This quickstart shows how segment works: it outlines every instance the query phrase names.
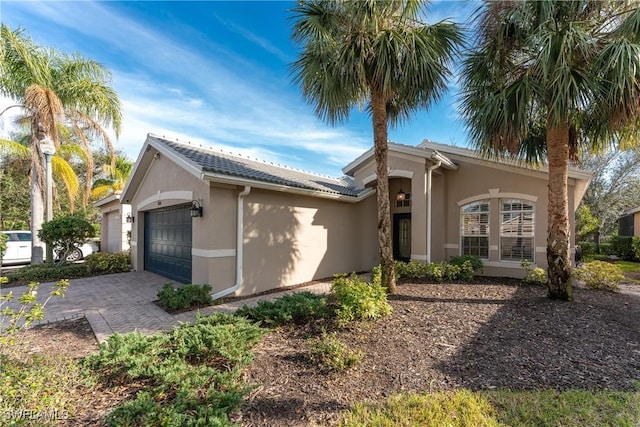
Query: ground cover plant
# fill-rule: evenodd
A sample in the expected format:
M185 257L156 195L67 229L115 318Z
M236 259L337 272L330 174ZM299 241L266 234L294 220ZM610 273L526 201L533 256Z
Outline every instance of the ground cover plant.
M171 283L167 283L157 295L159 299L159 304L164 308L170 311L177 311L206 306L212 304L212 298L210 294L211 290L211 285L199 285L191 284L178 287L174 287Z
M329 314L329 309L327 305L327 297L324 295L318 295L308 292L296 292L296 293L284 295L273 301L263 300L258 302L255 307L250 307L245 305L236 312L236 315L246 317L263 325L269 327L283 325L289 323L300 323L314 319L327 317Z

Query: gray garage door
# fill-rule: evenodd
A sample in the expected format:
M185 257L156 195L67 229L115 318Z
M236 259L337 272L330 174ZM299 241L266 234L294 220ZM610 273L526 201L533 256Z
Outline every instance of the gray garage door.
M144 254L145 270L155 273L182 283L191 283L192 273L192 258L191 254L192 244L192 220L189 210L190 205L181 205L145 212Z

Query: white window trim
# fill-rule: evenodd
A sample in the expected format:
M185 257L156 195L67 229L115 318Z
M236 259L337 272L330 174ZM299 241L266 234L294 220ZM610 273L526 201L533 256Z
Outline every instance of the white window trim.
M460 209L459 240L459 254L462 255L464 249L464 245L463 243L464 237L482 237L486 236L487 240L487 245L488 249L486 258L480 256L479 258L486 261L490 260L491 254L491 200L487 198L476 198L476 199L463 205L459 203ZM474 235L465 235L462 230L463 230L463 223L462 219L465 214L463 211L464 207L473 203L482 201L486 201L488 205L489 209L487 213L488 217L486 229L490 231L486 234Z
M532 227L533 229L531 234L532 244L531 243L532 251L532 256L531 263L535 263L537 249L535 245L536 225L536 206L535 202L528 200L509 197L504 197L499 199L499 213L500 217L499 240L499 244L500 246L498 250L499 258L499 262L520 264L523 260L502 259L502 237L512 237L510 236L504 236L502 230L503 225L502 216L505 213L514 211L503 211L503 200L510 200L517 201L523 204L527 204L532 207L531 214L532 212ZM519 211L523 213L528 211Z

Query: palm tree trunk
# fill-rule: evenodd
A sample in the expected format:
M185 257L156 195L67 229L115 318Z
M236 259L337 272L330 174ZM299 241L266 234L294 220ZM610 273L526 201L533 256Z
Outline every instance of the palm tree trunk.
M568 126L554 126L547 124L547 144L549 167L549 176L548 197L549 201L548 214L548 239L547 244L548 282L549 296L554 299L571 300L573 296L571 281L571 267L569 254L570 242L569 212L568 205L568 171L569 149L569 135Z
M31 263L32 265L41 264L44 262L44 257L45 245L39 237L38 232L42 227L44 220L44 204L40 182L40 178L38 174L39 167L34 164L35 160L32 160L31 175L31 191L30 195L31 203L31 222L32 242Z
M371 101L374 137L374 148L376 165L377 185L378 229L379 247L382 275L382 285L386 287L388 293L392 294L396 292L395 268L392 249L391 230L391 221L388 176L388 140L386 103L381 92L375 89L371 89Z

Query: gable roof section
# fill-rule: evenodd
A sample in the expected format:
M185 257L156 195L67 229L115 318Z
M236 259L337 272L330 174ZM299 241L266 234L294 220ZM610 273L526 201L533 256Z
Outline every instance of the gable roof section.
M322 197L353 199L359 199L370 194L371 189L357 189L352 177L334 178L330 177L285 167L268 162L264 162L230 154L203 147L170 140L156 135L148 134L145 142L130 178L123 192L122 200L126 201L131 199L135 193L135 189L141 182L144 172L139 173L138 169L145 169L149 166L150 160L144 161L145 154L154 149L171 159L198 178L211 181L239 185L249 185L279 191L294 191Z

